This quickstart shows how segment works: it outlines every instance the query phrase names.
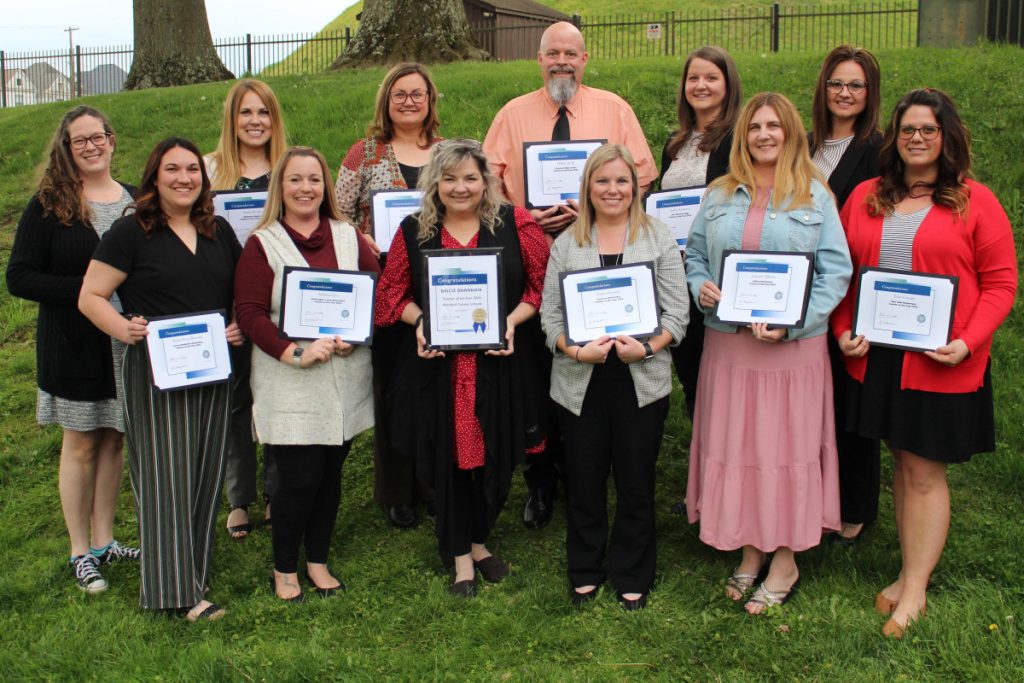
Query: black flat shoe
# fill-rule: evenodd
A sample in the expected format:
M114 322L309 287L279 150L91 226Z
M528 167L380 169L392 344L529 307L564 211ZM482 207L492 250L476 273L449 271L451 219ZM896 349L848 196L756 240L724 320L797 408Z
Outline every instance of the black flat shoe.
M276 588L276 581L273 572L269 577L271 592L275 598L284 602L299 604L304 602L305 594L301 592L295 596L288 598L281 598L277 595Z
M530 488L522 515L523 524L529 528L542 529L549 523L553 515L555 492L553 488Z
M343 582L338 578L338 585L330 588L322 588L317 585L307 572L306 576L318 597L325 598L331 597L347 590L347 588Z
M844 536L838 531L833 532L829 535L833 544L837 545L843 548L848 548L854 546L861 538L864 535L867 525L863 524L856 534L852 536Z
M469 580L457 581L452 583L449 589L450 593L458 597L467 598L475 596L476 592L476 583L474 578Z
M479 571L485 580L491 583L496 583L501 581L506 578L510 571L508 565L495 555L491 555L479 561L473 561L474 568Z
M600 589L600 585L598 585L589 591L585 592L578 592L574 587L570 587L569 592L571 605L575 607L579 607L596 599Z
M412 527L417 523L418 519L415 508L411 505L403 504L388 507L388 518L392 525L398 528L408 528Z
M639 598L635 599L629 599L625 598L623 592L617 592L617 600L624 610L629 611L636 611L646 608L647 604L647 593L641 593Z

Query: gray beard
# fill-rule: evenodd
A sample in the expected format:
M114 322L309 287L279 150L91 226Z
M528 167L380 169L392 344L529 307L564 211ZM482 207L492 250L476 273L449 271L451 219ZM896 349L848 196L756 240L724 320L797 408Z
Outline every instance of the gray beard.
M560 106L566 104L576 93L578 88L578 84L574 76L568 79L560 78L554 78L549 79L546 88L549 95L554 102Z

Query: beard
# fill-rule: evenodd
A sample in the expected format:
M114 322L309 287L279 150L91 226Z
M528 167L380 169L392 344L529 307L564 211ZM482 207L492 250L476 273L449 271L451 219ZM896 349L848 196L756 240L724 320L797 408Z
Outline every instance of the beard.
M554 102L559 105L565 105L576 93L579 86L574 74L569 78L560 78L554 77L550 78L546 86L547 92Z

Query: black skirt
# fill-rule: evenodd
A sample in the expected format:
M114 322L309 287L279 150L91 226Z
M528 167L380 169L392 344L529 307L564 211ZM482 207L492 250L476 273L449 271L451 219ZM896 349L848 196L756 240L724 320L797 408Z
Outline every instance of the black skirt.
M971 393L943 393L904 389L900 388L904 351L873 346L868 353L865 378L862 384L844 373L847 390L846 430L865 437L884 439L891 449L908 451L930 460L950 463L967 462L974 453L995 451L994 411L990 372L991 360L986 368L982 387Z

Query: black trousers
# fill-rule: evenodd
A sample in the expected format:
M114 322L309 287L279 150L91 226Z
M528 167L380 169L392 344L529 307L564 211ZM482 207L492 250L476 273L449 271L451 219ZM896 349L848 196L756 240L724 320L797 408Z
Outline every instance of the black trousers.
M569 580L572 586L602 584L606 577L604 566L607 555L607 574L616 590L624 593L649 591L654 581L656 562L655 524L655 468L670 400L667 396L642 408L638 407L632 379L627 375L624 381L590 382L579 417L560 407L566 457L567 493L567 552ZM613 478L617 500L609 540L607 492L609 473Z
M841 521L851 524L869 524L874 522L878 517L880 482L880 440L864 437L846 430L848 410L847 384L853 381L848 375L838 345L831 333L827 335L833 378L836 432L839 472Z
M489 535L489 514L484 481L484 471L482 467L469 470L461 469L453 462L452 495L454 506L452 522L449 526L450 534L448 547L452 549L452 554L456 557L470 553L472 544L485 544Z
M342 465L351 447L350 441L339 446L317 445L265 445L265 453L276 462L279 479L278 487L272 498L273 516L272 539L275 570L282 573L296 573L300 545L304 544L308 563L326 564L340 500Z
M545 489L554 490L564 475L564 450L561 431L559 427L558 406L553 400L547 398L549 415L547 433L545 445L545 450L537 453L526 454L523 469L523 477L529 489Z
M679 345L670 348L676 373L683 388L687 412L692 423L694 415L699 368L704 344L704 317L691 297L690 301L689 318L685 337Z
M252 431L252 408L253 398L250 386L252 342L248 340L241 346L230 348L233 373L231 383L232 402L229 447L226 459L225 487L231 508L247 506L257 501L257 450ZM264 500L270 501L277 484L277 475L273 460L264 454L263 463L264 474L263 481Z

